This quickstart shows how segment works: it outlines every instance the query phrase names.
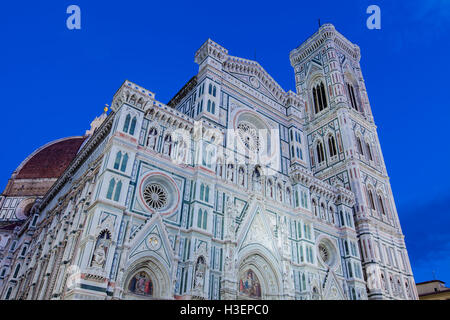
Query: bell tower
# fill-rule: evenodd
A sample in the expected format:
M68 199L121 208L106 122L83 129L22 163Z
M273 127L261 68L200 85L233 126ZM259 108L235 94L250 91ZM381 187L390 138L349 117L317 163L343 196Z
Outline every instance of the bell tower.
M359 248L369 299L417 299L417 294L406 248L398 216L371 109L360 65L360 48L349 41L330 24L325 24L301 45L290 53L291 64L294 69L297 93L306 101L305 106L306 129L310 167L315 176L335 186L343 186L354 193L356 202L353 208L355 225L359 240ZM347 269L347 277L352 278L351 272Z

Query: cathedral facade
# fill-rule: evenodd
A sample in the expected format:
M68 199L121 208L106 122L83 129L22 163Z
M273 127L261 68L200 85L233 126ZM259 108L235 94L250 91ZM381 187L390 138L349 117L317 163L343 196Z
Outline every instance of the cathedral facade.
M257 62L229 55L228 50L208 38L194 55L200 71L166 104L157 101L154 93L126 80L113 97L110 109L95 120L84 136L66 138L49 143L32 153L14 172L0 200L0 299L408 299L418 299L411 268L359 63L361 51L327 23L290 54L297 92L284 91Z

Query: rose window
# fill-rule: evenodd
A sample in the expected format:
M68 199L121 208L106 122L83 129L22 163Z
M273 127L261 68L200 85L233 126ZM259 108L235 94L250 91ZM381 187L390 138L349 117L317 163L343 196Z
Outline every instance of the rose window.
M318 255L320 256L320 260L331 268L335 268L337 265L338 258L336 249L334 245L328 240L324 239L317 245Z
M253 151L258 151L260 146L257 130L254 126L247 122L241 122L237 127L239 136L244 145L249 149Z
M162 208L166 206L168 201L168 197L166 189L161 186L160 184L153 183L146 186L143 192L143 195L144 199L148 206L152 208L157 210Z
M329 252L325 245L321 244L319 246L319 253L322 260L324 262L327 264L329 264L330 256Z

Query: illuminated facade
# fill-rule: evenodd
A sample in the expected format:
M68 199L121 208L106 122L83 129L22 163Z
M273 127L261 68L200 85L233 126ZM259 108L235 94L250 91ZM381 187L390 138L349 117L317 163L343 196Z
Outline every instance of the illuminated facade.
M85 136L68 138L76 152L67 155L68 163L49 179L36 174L33 186L48 183L47 187L32 195L3 192L1 203L1 235L0 295L1 299L417 299L417 293L359 63L359 48L346 39L327 23L289 55L295 75L297 93L284 91L257 62L228 55L228 50L208 39L194 55L200 70L167 105L157 101L154 93L126 80L113 97L110 112L96 119ZM20 185L16 176L41 152L35 152L18 169L10 181ZM51 143L40 150L51 155ZM42 172L38 165L32 172Z

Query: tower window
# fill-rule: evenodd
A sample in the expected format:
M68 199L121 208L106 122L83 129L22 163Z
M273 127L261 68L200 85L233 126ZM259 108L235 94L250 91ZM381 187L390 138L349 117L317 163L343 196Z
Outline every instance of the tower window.
M116 179L111 179L109 184L107 193L106 198L112 200L113 198L113 193L114 195L114 201L119 201L121 189L122 187L122 182L119 180L117 184L117 186L115 180Z
M334 136L329 136L328 140L329 152L331 157L337 155L337 152L335 140Z
M356 101L354 89L352 85L348 83L347 82L347 86L349 98L351 105L351 107L357 111L359 111L358 108Z
M364 154L362 146L361 139L358 137L356 138L357 142L358 152L362 155Z
M123 132L128 133L129 126L130 124L131 118L130 114L128 114L125 119L124 125L123 128Z
M370 161L374 161L373 160L370 144L368 143L366 143L367 153L367 155Z
M313 95L314 109L315 113L318 113L326 108L327 108L327 101L325 92L325 88L323 82L318 83L313 89Z
M375 210L375 206L372 192L370 189L368 192L369 204L371 209Z
M136 124L137 120L136 117L133 117L132 121L131 122L129 134L132 135L134 135Z
M324 151L323 146L321 142L318 142L318 143L316 147L318 163L320 164L325 161Z
M383 200L381 196L379 194L378 196L378 200L380 208L382 214L384 215L386 214L385 211Z

